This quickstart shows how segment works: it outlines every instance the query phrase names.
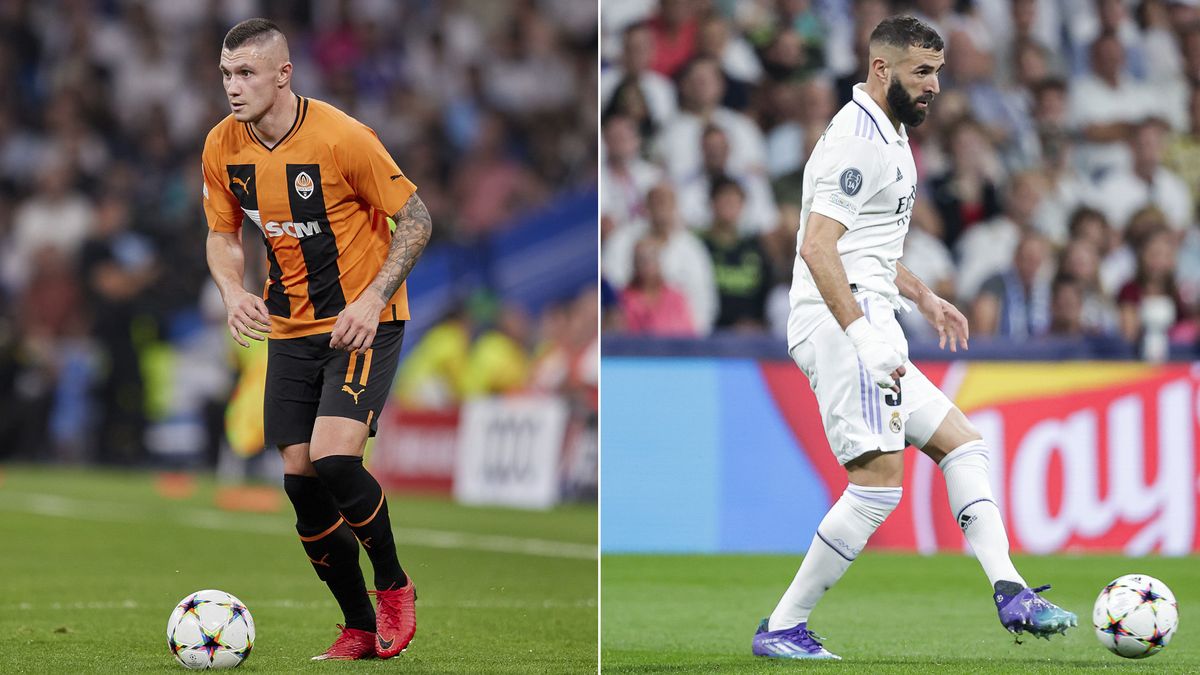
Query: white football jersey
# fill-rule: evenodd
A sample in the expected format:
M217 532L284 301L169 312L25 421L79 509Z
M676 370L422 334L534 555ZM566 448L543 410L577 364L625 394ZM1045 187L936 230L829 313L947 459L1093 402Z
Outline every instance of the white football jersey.
M839 240L837 246L848 280L859 291L873 291L882 295L897 308L905 307L895 283L896 263L901 257L916 195L917 175L906 131L902 124L898 133L883 111L870 97L861 83L854 86L852 100L836 114L815 146L804 170L803 198L792 286L789 294L791 307L788 323L789 350L808 337L817 324L832 317L799 251L810 213L820 213L843 224L848 230Z

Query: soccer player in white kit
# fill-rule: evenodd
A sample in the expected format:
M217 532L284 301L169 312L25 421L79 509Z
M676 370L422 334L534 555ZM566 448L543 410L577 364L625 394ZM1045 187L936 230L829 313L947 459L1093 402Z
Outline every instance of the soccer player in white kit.
M940 348L967 348L967 319L950 303L940 298L899 262L916 195L917 176L905 126L920 125L939 90L938 75L944 63L944 44L934 29L912 17L890 17L879 24L871 35L867 81L854 87L852 100L835 115L807 161L788 327L789 352L814 389L830 448L847 471L849 485L821 522L797 574L769 618L763 620L753 640L753 654L770 657L836 659L808 628L808 618L822 595L836 583L902 498L903 448L912 443L939 464L946 480L951 509L989 579L1002 626L1014 633L1028 631L1043 638L1076 625L1076 617L1038 595L1048 587L1030 589L1010 560L1008 538L988 480L988 448L971 422L907 359L907 342L894 314L910 300L938 330Z

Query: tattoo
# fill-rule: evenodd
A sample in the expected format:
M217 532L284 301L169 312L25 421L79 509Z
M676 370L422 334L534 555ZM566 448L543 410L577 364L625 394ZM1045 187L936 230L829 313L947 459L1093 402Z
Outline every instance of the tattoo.
M386 303L406 279L430 240L432 224L428 210L417 195L413 194L399 211L392 217L396 224L392 237L388 255L372 285Z

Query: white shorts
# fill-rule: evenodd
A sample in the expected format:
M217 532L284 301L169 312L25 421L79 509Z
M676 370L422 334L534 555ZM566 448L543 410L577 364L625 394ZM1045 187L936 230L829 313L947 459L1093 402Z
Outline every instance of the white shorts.
M818 401L822 421L830 447L842 466L869 451L902 451L908 444L923 447L954 405L936 386L907 359L908 344L890 303L877 293L865 291L855 295L867 318L905 357L905 374L900 381L900 393L882 389L871 380L862 366L852 342L829 312L810 336L792 349L791 356L807 377Z

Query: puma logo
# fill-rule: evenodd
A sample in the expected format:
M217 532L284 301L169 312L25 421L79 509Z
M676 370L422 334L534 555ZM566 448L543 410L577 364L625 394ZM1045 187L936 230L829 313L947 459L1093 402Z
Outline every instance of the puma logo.
M253 180L253 175L251 177L245 180L238 177L231 177L231 182L239 184L244 192L249 193L248 183Z
M309 558L310 562L315 566L320 565L320 566L331 567L331 565L326 561L330 554L326 553L320 560L316 560Z
M349 394L354 398L355 405L359 405L358 404L359 395L365 391L365 387L364 387L356 393L348 384L342 386L341 392L342 391Z

